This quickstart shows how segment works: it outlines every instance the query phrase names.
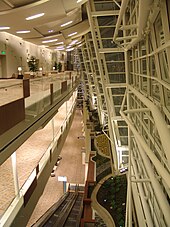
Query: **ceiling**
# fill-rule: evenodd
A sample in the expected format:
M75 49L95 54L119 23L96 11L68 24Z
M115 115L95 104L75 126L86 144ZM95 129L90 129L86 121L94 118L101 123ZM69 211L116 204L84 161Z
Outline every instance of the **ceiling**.
M24 39L37 45L44 45L51 49L56 49L56 47L64 45L65 49L75 38L80 43L82 35L83 35L89 31L89 24L86 16L82 15L82 10L84 14L84 9L83 5L87 0L78 1L79 3L75 0L0 0L0 26L11 27L7 30L3 29L1 31L5 31L9 33L20 37ZM31 20L26 20L26 18L40 13L44 13L44 16ZM29 33L15 33L19 31L29 31ZM61 28L61 25L66 23L69 22L71 23ZM75 35L68 36L73 33ZM47 42L52 39L54 41Z

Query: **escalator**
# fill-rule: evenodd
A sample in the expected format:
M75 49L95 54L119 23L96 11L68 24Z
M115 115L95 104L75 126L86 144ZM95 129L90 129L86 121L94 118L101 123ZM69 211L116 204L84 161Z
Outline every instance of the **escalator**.
M79 226L82 212L83 204L83 198L84 194L82 191L78 191L78 188L76 188L75 191L71 191L64 194L62 198L47 211L36 223L31 226L32 227L59 227L57 226L62 227L62 226L67 227L77 227Z

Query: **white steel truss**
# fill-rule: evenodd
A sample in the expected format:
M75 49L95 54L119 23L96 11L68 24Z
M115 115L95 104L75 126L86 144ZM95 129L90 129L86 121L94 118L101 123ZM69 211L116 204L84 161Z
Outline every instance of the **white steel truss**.
M124 94L126 85L125 68L124 51L114 44L112 40L113 33L113 29L116 23L119 11L120 6L116 0L116 3L110 0L107 4L97 1L91 1L87 5L87 10L91 31L92 38L95 54L96 59L95 59L98 71L98 76L97 80L98 84L96 82L95 84L99 89L97 95L98 101L98 105L102 108L103 116L101 123L103 126L107 126L109 130L109 138L111 142L112 153L113 161L114 169L117 170L124 164L128 162L127 155L127 126L125 122L121 117L119 112ZM94 66L94 70L96 69Z
M105 119L104 121L100 115L101 124L107 123L109 131L109 135L112 146L113 163L115 169L120 168L122 163L128 162L128 183L127 198L126 227L136 226L147 227L160 227L169 226L170 202L170 151L169 153L170 141L170 66L170 2L166 0L122 0L102 1L92 0L87 3L87 11L91 32L85 36L85 47L87 50L90 72L89 74L86 64L86 77L88 73L89 75L88 83L94 88L89 92L97 97L97 105L98 111L104 113Z

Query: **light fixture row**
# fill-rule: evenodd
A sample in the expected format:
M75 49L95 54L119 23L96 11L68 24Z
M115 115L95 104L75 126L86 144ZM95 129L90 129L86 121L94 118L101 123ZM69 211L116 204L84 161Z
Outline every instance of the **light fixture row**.
M40 14L36 14L28 17L25 19L29 21L30 20L36 19L45 15L45 13L38 13ZM23 30L15 32L18 34L23 34L28 33L31 31L29 30ZM8 30L11 28L8 26L0 26L0 30ZM73 21L69 21L63 24L59 26L64 27L72 23L73 23ZM50 33L54 31L52 30L47 31Z
M25 19L29 21L30 20L36 19L45 15L45 13L38 13L40 14L36 14L28 17ZM23 34L30 33L30 30L19 30L21 31L16 31L17 34ZM49 40L45 40L41 42L45 44L46 43L56 42L59 39L53 39ZM10 28L11 27L5 26L0 26L0 30L9 30ZM59 26L64 27L72 23L73 23L73 21L69 21L65 23ZM74 33L68 34L68 37L70 37L77 34L77 32L72 32ZM73 41L72 41L71 45L75 44L77 42ZM59 48L58 47L58 51L59 49L63 50L65 48L63 47ZM54 31L52 30L47 31L50 33ZM66 50L70 50L70 51L75 48L71 48ZM59 42L58 44L63 44L63 42Z
M52 40L47 40L41 42L43 43L49 43L57 41L59 39L50 39ZM72 32L74 33L68 34L68 37L70 37L78 33L76 32ZM62 42L57 43L60 44L62 44Z

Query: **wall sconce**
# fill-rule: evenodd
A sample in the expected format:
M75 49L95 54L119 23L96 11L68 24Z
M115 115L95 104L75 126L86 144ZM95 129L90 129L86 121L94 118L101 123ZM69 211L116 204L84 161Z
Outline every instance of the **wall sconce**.
M53 70L55 70L55 66L53 66Z

